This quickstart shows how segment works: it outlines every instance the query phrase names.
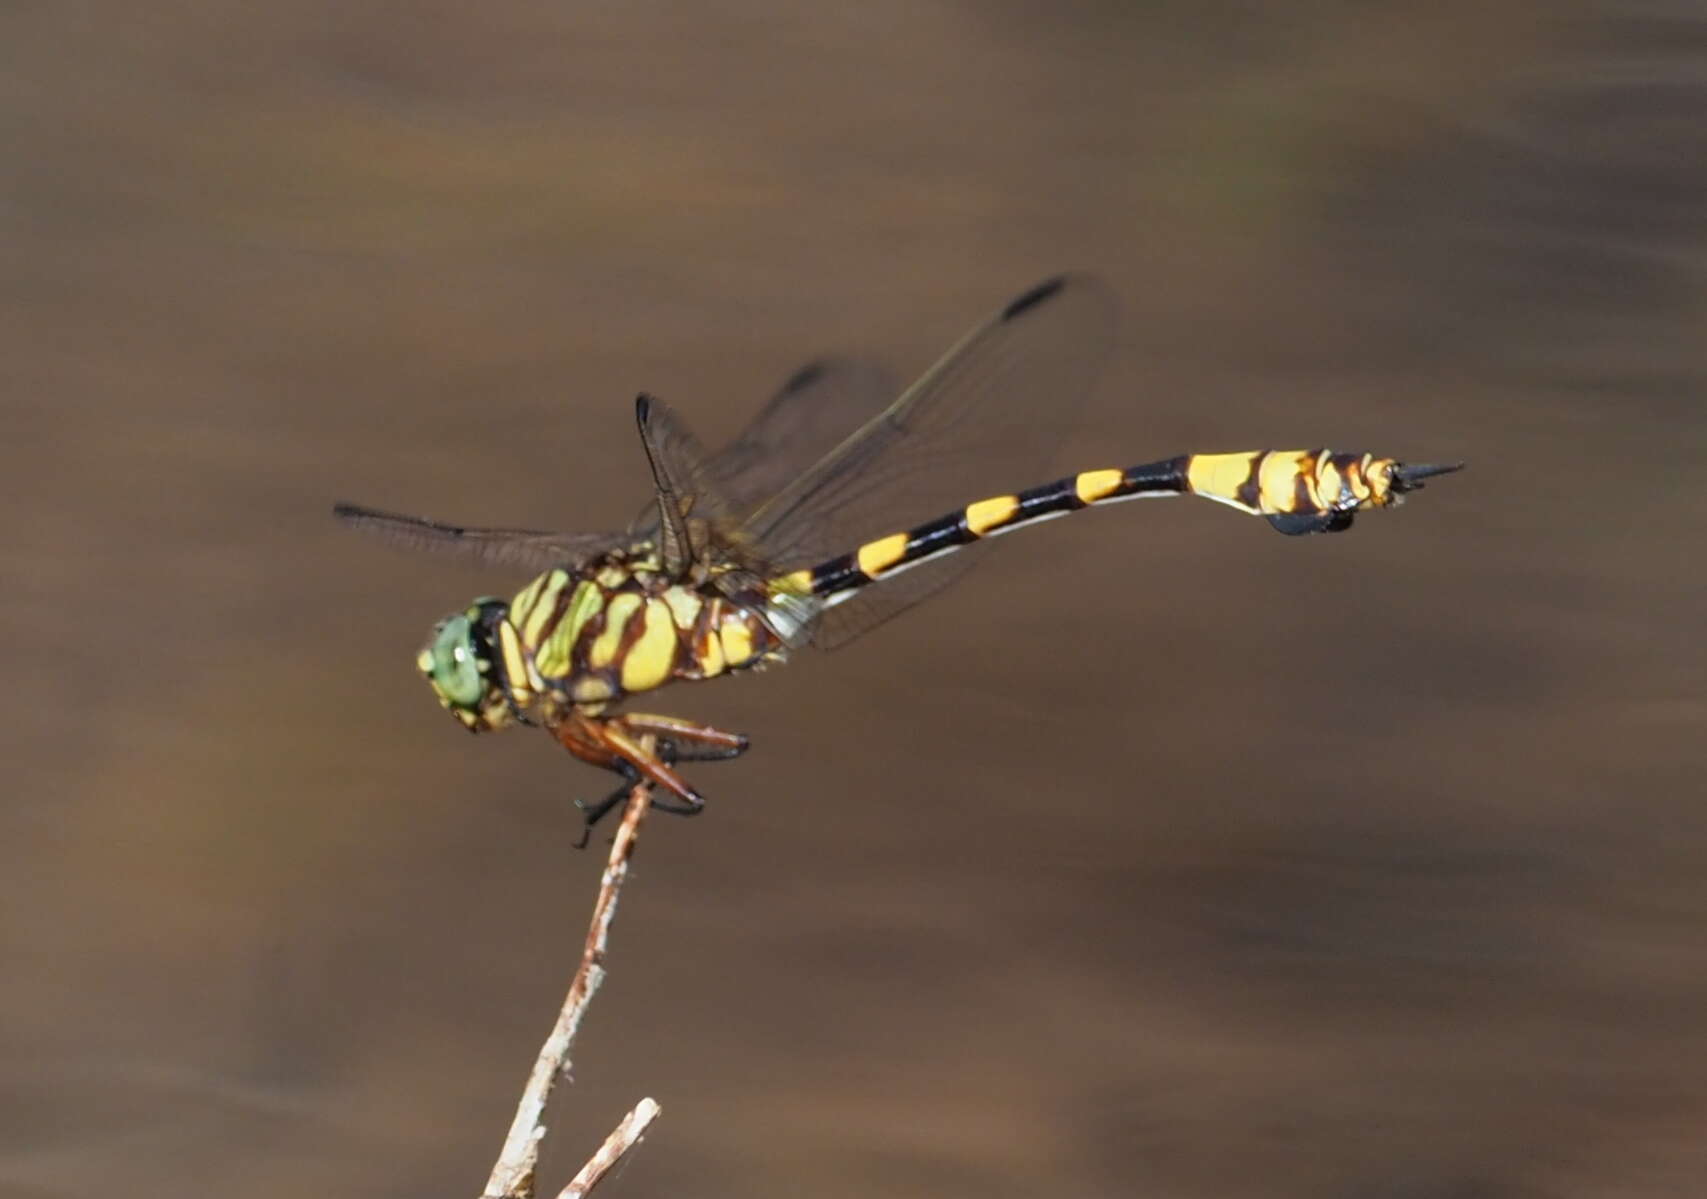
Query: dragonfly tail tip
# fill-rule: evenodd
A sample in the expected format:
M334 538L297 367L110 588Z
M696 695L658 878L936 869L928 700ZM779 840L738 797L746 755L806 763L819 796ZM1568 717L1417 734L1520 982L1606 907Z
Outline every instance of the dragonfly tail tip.
M1395 488L1401 492L1420 489L1426 479L1462 470L1467 463L1461 461L1456 463L1399 465L1394 468L1393 477Z

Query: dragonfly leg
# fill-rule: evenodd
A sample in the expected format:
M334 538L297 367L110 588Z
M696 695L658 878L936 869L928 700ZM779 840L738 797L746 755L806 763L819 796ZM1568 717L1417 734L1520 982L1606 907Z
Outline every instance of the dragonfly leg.
M665 762L729 760L739 756L749 747L749 739L743 734L728 732L678 718L641 713L632 713L614 718L632 735L652 734L658 738L659 755Z
M621 763L616 772L624 776L624 781L611 793L597 802L590 804L583 800L576 800L574 805L584 813L584 825L582 835L575 844L576 849L585 849L589 842L593 828L608 813L628 798L639 779L639 773L626 763Z
M743 749L731 749L722 747L685 745L675 739L659 738L658 743L658 757L667 764L687 762L711 762L731 760L743 753Z
M559 742L574 755L589 763L622 775L626 781L623 788L614 795L588 808L588 826L606 814L638 783L650 784L664 794L652 797L652 806L659 810L684 815L695 814L703 808L704 800L668 763L646 748L625 726L625 718L588 716L577 712L553 726L552 731ZM631 730L641 738L658 735L650 728L643 727Z

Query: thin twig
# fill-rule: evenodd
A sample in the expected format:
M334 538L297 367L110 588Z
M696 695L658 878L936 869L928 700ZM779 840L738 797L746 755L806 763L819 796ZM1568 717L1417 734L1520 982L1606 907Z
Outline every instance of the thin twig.
M560 1193L557 1199L583 1199L641 1138L661 1109L652 1098L644 1098L617 1126L599 1149L569 1184Z
M542 1047L520 1101L506 1140L483 1193L483 1199L532 1199L541 1141L545 1134L544 1112L557 1080L568 1071L570 1050L585 1009L603 981L605 952L611 924L641 824L650 806L650 786L638 782L630 794L601 882L580 963L554 1027ZM652 752L651 738L646 739L645 750Z

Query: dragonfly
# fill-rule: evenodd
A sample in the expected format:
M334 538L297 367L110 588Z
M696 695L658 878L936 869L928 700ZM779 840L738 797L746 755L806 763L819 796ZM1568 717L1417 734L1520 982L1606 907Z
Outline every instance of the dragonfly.
M655 808L697 814L706 801L679 769L684 762L732 759L748 749L748 737L682 718L626 710L624 702L672 683L708 680L776 666L800 649L841 647L961 577L997 536L1082 510L1139 498L1196 495L1262 518L1284 535L1344 532L1361 511L1394 507L1431 477L1458 470L1463 463L1407 465L1388 456L1324 449L1183 454L1130 467L1092 468L1016 492L997 488L1043 472L1104 365L1114 340L1116 304L1109 288L1094 276L1067 273L1030 287L970 331L912 385L901 390L883 369L855 359L821 359L794 373L733 442L714 454L705 450L672 407L645 393L636 400L637 425L654 486L651 500L626 530L576 533L464 526L339 502L333 512L343 523L411 548L456 552L536 574L510 598L483 596L437 624L416 665L440 703L472 733L530 724L544 728L570 753L623 779L608 797L579 803L588 831L638 785L648 785Z

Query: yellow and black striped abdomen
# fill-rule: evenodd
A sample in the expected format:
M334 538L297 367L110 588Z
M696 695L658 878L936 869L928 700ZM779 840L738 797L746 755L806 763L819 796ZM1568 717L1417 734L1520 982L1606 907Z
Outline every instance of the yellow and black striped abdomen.
M542 574L516 595L497 627L497 651L509 700L524 714L544 704L600 705L674 681L707 679L776 659L782 648L751 605L684 585L659 586L656 575L608 565L582 577L559 569Z
M1121 470L1112 468L1087 471L1021 492L986 498L914 528L872 540L849 553L779 579L778 585L821 597L832 605L861 587L985 538L1093 506L1133 499L1196 494L1267 518L1277 530L1289 534L1339 531L1349 527L1356 510L1392 505L1422 478L1457 467L1403 467L1393 459L1321 449L1182 456Z
M1351 514L1363 508L1384 507L1398 500L1402 488L1395 486L1396 461L1367 454L1339 453L1323 449L1295 451L1260 451L1189 456L1184 474L1190 492L1270 519L1283 533L1337 531L1349 525Z

